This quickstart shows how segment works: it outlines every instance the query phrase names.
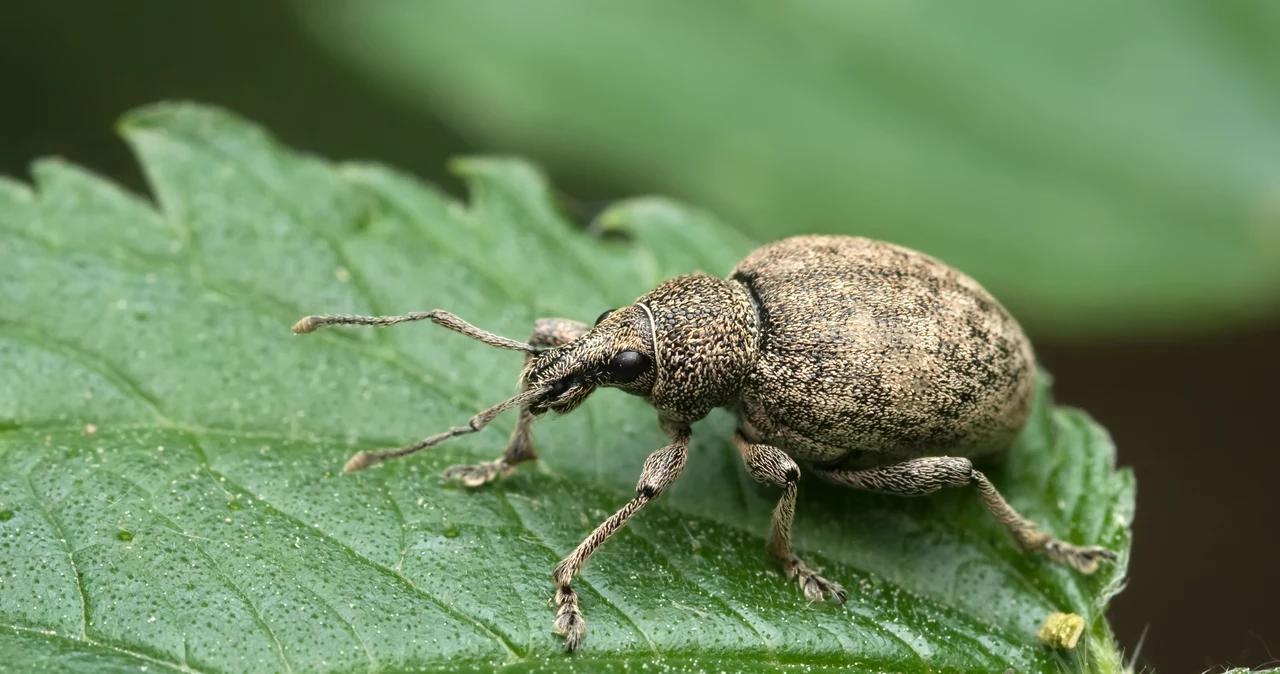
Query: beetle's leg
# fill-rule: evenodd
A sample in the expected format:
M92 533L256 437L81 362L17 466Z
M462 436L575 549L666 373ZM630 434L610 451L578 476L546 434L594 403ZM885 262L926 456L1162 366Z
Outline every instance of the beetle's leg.
M927 494L942 488L972 485L976 487L984 504L994 517L1009 531L1024 550L1042 552L1053 561L1069 564L1085 574L1094 573L1100 561L1115 561L1115 553L1098 546L1079 546L1057 540L1041 530L1035 523L1020 516L1003 498L984 474L974 468L969 459L956 457L923 457L888 466L850 471L814 469L819 476L829 481L869 491L908 496Z
M783 494L773 512L768 551L785 569L788 578L796 578L808 601L820 601L831 595L844 602L847 597L846 591L838 584L822 578L809 568L793 551L791 539L791 528L794 517L800 471L794 460L778 448L768 445L750 443L740 432L734 434L734 441L751 476L759 482L782 487Z
M526 409L521 409L519 418L504 453L499 459L471 465L456 465L445 470L441 477L446 480L456 480L468 487L478 487L499 477L509 475L518 464L538 459L532 436L532 427L536 417ZM550 348L573 342L591 329L587 324L567 319L555 318L543 318L536 321L529 343L537 348ZM526 355L526 365L533 356Z
M557 611L555 631L565 638L566 650L572 652L577 648L585 634L585 622L578 605L577 597L570 583L592 554L646 504L657 497L676 480L685 465L690 436L688 426L665 426L673 442L650 455L645 461L634 498L602 523L572 552L558 564L553 573Z
M522 409L516 427L502 456L495 460L468 465L455 465L448 468L441 474L442 480L449 481L455 480L468 487L479 487L501 476L509 475L518 464L538 459L532 440L531 429L534 417L527 409Z

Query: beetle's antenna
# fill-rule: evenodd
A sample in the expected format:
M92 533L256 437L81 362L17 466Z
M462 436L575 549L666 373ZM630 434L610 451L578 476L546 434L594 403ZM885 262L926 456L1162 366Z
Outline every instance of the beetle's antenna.
M499 348L537 353L538 349L530 344L510 339L482 330L443 310L435 310L428 312L415 312L400 316L317 315L304 317L291 328L294 334L305 334L330 325L362 325L382 327L403 323L427 319L437 324L482 342Z
M379 452L360 451L349 460L344 467L344 472L353 472L364 469L381 462L413 454L438 444L453 437L478 432L503 412L514 407L524 406L546 393L546 387L526 391L495 406L474 415L465 426L455 427L427 438L417 443L402 448Z

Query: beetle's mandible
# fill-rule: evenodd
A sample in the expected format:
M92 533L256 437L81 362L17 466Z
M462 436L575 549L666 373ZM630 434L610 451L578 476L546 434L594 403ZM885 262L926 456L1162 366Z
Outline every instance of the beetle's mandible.
M613 387L644 398L657 410L660 425L672 441L645 460L634 498L601 524L554 569L556 629L572 652L585 636L585 624L571 581L590 557L615 531L677 480L686 462L692 424L718 406L732 410L740 422L733 439L751 476L783 490L774 512L768 550L810 600L847 599L843 587L816 574L793 552L790 534L802 464L821 479L863 490L914 497L946 487L973 486L991 514L1005 526L1022 548L1089 573L1116 556L1105 548L1059 542L1013 510L970 459L1007 449L1030 415L1036 374L1034 352L1019 325L976 281L933 258L899 246L863 238L835 236L800 236L760 247L739 264L727 279L695 274L666 281L628 306L602 313L593 326L561 318L538 319L528 344L491 334L440 310L391 317L309 316L292 327L296 334L338 324L383 326L426 319L496 347L527 352L517 396L473 416L469 422L395 451L357 453L345 466L348 472L423 450L449 438L479 431L503 411L518 407L520 417L505 452L497 460L447 469L445 477L478 487L537 457L531 435L533 421L547 411L572 412L598 387Z

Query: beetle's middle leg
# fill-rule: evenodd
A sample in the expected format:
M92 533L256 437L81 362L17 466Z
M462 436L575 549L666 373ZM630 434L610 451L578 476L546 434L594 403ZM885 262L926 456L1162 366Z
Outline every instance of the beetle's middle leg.
M1086 574L1095 572L1100 561L1115 561L1115 553L1098 546L1079 546L1057 540L1043 531L1033 522L1022 517L1009 505L983 473L975 469L969 459L960 457L922 457L887 466L858 470L836 470L815 468L816 474L829 481L868 491L908 496L928 494L945 487L974 486L989 512L1009 531L1024 550L1042 552L1053 561L1068 564Z
M472 465L455 465L445 470L441 477L446 480L456 480L468 487L478 487L499 477L509 475L518 464L536 460L538 456L532 439L532 427L536 418L527 408L522 408L515 428L501 457L495 460L482 462ZM538 348L552 348L574 341L590 330L590 326L581 322L560 318L543 318L536 321L529 343ZM532 358L531 354L526 356L525 365Z
M847 599L847 593L839 584L826 580L810 569L792 550L791 529L794 518L800 472L796 462L780 449L769 445L751 443L739 432L735 432L734 440L748 471L755 480L783 488L783 494L773 512L768 547L769 554L782 565L789 579L796 579L808 601L820 601L831 595L843 602Z

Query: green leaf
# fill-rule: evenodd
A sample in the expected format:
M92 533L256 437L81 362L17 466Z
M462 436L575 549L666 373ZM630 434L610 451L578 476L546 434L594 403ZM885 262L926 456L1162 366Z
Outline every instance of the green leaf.
M629 499L644 456L665 443L650 408L617 390L598 393L581 411L538 427L544 459L483 490L440 486L437 475L447 465L496 457L511 426L457 440L427 454L347 476L340 467L358 449L400 445L454 424L513 392L521 358L423 323L386 330L332 330L295 338L288 327L306 312L400 312L441 306L499 333L522 338L539 314L586 318L633 299L662 279L697 268L723 275L753 244L703 214L657 198L628 202L606 212L602 226L632 233L630 241L590 237L560 217L541 175L517 159L469 159L456 163L472 192L465 204L382 166L330 163L283 149L260 129L219 110L170 103L136 111L122 123L156 194L156 207L59 160L37 163L34 188L0 180L0 594L0 653L17 670L238 672L439 669L453 671L617 671L659 658L672 670L975 671L1118 670L1117 652L1105 620L1106 602L1123 584L1133 508L1133 475L1116 469L1108 435L1079 411L1052 407L1046 392L1016 448L990 474L1015 507L1070 541L1103 544L1121 553L1119 563L1087 578L1021 554L968 489L913 500L868 495L806 481L795 536L806 558L851 590L849 605L809 605L767 558L763 539L777 494L750 481L729 441L733 420L721 413L698 425L687 475L592 559L579 583L590 632L580 653L567 657L552 630L550 571L603 517ZM1086 639L1070 654L1049 653L1035 635L1051 611L1075 611L1090 624Z
M1075 335L1194 328L1275 315L1280 304L1280 41L1280 5L1262 0L1228 3L1118 3L1096 0L1032 7L1014 1L978 4L866 2L683 2L600 3L587 0L478 3L298 3L298 10L325 43L400 96L440 115L484 144L529 152L562 172L677 195L714 209L762 240L822 230L872 236L919 248L972 273L1035 329Z

